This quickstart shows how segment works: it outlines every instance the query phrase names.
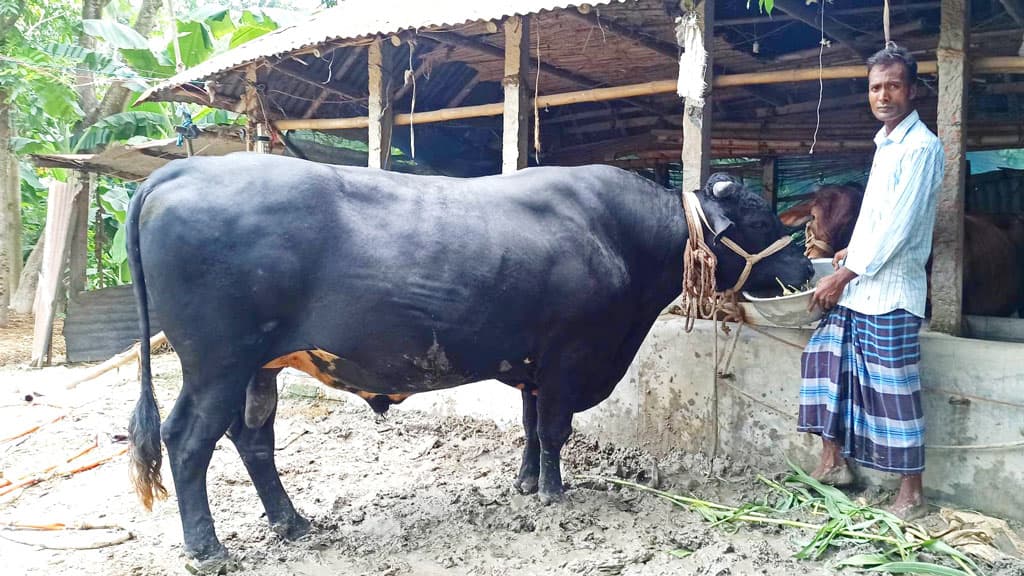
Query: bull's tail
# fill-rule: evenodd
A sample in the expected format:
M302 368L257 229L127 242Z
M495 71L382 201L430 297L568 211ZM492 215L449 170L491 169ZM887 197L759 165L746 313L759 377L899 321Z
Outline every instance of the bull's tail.
M152 188L148 183L140 187L130 202L126 223L127 256L133 279L133 290L137 306L141 334L140 351L141 391L129 424L129 453L131 461L131 479L144 507L151 509L154 498L163 499L168 495L161 478L162 452L160 434L160 416L154 393L151 369L150 325L147 293L140 252L139 220L143 204Z

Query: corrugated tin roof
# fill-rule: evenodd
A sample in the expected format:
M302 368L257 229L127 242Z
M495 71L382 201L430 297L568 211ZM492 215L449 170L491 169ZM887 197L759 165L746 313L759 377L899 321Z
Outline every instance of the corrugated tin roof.
M205 79L217 74L266 57L292 52L331 41L348 40L421 28L449 27L482 20L496 20L512 15L524 15L573 7L583 4L594 6L628 2L630 0L606 0L583 2L571 0L376 0L344 0L335 7L316 13L305 23L280 29L255 39L176 75L147 91L139 101L144 101L152 95L186 83Z

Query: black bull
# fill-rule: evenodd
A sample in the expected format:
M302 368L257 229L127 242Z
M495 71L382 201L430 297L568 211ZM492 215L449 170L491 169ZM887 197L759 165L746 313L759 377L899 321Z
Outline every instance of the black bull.
M160 494L161 437L167 447L188 554L204 561L227 554L215 534L206 491L206 474L214 445L225 432L234 443L264 505L271 526L286 538L301 535L309 528L282 488L274 461L275 376L285 365L303 369L327 384L360 394L379 412L408 395L492 378L522 388L525 447L517 487L548 502L561 496L560 450L570 434L573 415L608 398L661 310L679 293L687 228L679 195L629 172L606 166L526 169L513 175L466 179L414 176L362 168L336 167L265 155L236 155L175 161L155 172L130 201L127 226L129 256L142 328L142 388L130 425L134 483L147 507ZM732 181L720 191L700 193L713 239L723 233L753 254L783 235L782 226L762 199ZM182 391L162 428L153 394L148 343L150 314L156 315L181 360L183 379ZM798 248L792 246L755 266L748 282L754 288L804 284L812 270ZM732 286L744 261L716 243L719 286Z

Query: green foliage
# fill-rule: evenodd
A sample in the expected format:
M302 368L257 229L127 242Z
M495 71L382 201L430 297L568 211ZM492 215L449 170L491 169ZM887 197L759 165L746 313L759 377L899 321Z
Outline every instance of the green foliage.
M169 119L165 114L150 112L130 111L112 115L102 119L87 129L78 140L75 146L75 151L92 149L116 141L126 141L139 136L156 139L169 137L173 132L173 128Z
M86 33L94 37L102 39L115 48L122 49L148 49L148 41L135 30L116 21L108 20L84 19L82 23Z
M276 29L279 26L268 16L254 13L247 10L243 12L240 26L233 32L230 42L230 47L234 48L256 38Z
M840 489L820 483L791 462L787 462L793 471L779 483L762 476L757 477L770 491L759 502L730 506L663 491L617 478L594 477L590 478L652 494L676 505L696 512L714 526L736 531L741 523L761 524L798 529L813 533L810 539L794 556L799 559L820 559L826 552L840 550L850 545L873 544L884 547L880 552L850 556L834 563L836 568L849 567L896 574L914 573L942 576L977 576L980 572L978 566L963 553L944 542L931 536L917 525L903 522L889 512L852 501ZM921 559L926 555L946 563L925 562Z
M771 15L774 7L774 0L758 0L758 8L760 13L766 13ZM750 9L751 4L752 0L747 0L747 8Z
M174 75L178 64L173 39L162 33L168 29L167 21L158 24L151 40L144 37L127 25L137 17L138 1L116 0L106 3L102 18L83 20L81 0L0 0L0 21L17 14L16 26L0 31L0 92L6 94L17 130L13 143L15 152L22 157L21 174L23 241L26 256L38 239L46 220L47 178L66 179L62 170L35 169L23 159L27 154L93 152L112 144L171 137L181 119L174 104L160 103L135 104L139 95L157 82ZM282 18L302 16L293 3L303 0L260 0L259 4L275 12L273 19L261 8L248 8L255 0L232 0L207 7L196 7L197 0L183 0L175 26L183 66L195 66L224 51L276 29ZM136 186L100 176L97 192L101 209L99 236L103 251L95 260L96 226L90 226L89 287L129 282L124 248L123 227L128 199ZM92 81L98 99L115 83L132 91L128 109L95 121L92 125L81 125L89 110L83 110L77 87ZM189 105L195 124L243 124L245 118L235 113ZM84 32L98 40L94 49L79 45L79 37ZM90 222L95 223L95 206Z

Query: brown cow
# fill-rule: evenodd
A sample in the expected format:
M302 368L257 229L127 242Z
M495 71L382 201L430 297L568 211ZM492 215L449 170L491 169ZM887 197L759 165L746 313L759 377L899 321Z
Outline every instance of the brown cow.
M989 316L1011 316L1015 311L1024 317L1024 216L1003 215L966 214L964 220L964 257L963 310L965 314ZM812 258L830 257L848 245L860 206L862 193L858 186L850 185L840 186L826 185L817 190L814 197L791 208L780 215L780 220L787 226L793 227L806 224L805 254ZM930 264L929 260L929 293L930 289Z
M779 215L783 225L790 227L805 225L805 255L811 258L821 258L830 257L838 250L848 245L859 213L863 197L863 190L858 184L849 183L842 185L824 185L815 190L813 200L800 203Z

